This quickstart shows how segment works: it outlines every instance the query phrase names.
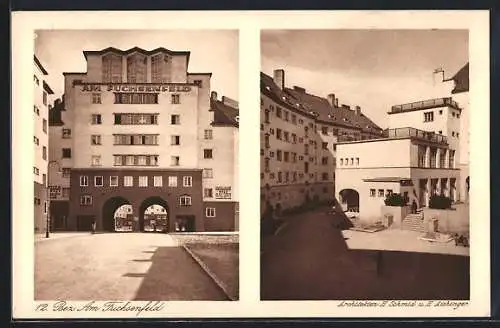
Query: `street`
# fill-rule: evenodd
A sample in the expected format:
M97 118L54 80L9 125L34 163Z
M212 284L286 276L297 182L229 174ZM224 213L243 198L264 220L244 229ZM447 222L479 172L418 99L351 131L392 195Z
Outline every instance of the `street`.
M371 299L469 299L469 256L402 251L363 249L350 249L341 230L334 227L334 223L340 220L339 213L335 216L325 214L327 209L323 208L316 211L300 214L289 218L278 234L264 241L264 250L261 260L261 300L308 300ZM375 234L366 234L365 238L378 238Z
M226 296L183 248L178 246L176 241L170 235L157 233L108 233L104 234L90 234L39 241L35 243L35 300L211 300L227 300Z

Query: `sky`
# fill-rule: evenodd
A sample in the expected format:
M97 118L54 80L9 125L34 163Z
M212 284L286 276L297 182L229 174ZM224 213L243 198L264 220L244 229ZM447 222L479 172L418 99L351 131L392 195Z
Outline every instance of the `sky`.
M261 32L261 70L272 77L274 69L285 69L285 83L287 87L301 86L309 93L324 97L333 92L339 99L339 104L346 104L352 106L359 105L364 113L383 129L387 127L387 113L393 105L434 98L435 94L433 71L438 68L443 68L445 78L450 78L468 62L468 30L267 30Z
M63 72L86 72L86 63L83 50L99 50L109 47L114 47L124 50L137 46L146 50L150 50L160 47L175 51L191 51L188 72L212 72L211 89L219 94L238 100L238 30L232 30L133 30L37 30L35 41L35 53L49 74L47 81L58 97L62 95L64 88Z

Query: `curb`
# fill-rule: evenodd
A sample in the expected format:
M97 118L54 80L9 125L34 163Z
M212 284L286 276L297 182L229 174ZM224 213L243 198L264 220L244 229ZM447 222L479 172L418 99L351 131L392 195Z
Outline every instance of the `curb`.
M215 283L222 291L228 298L229 300L233 301L237 301L238 299L231 296L227 289L222 281L220 281L217 277L200 258L192 252L189 248L184 245L182 245L183 249L189 254L202 269Z

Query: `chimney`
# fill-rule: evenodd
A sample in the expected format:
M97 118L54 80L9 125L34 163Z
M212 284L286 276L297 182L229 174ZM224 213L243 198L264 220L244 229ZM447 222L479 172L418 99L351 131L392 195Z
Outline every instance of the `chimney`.
M331 93L332 94L328 94L327 99L331 107L336 107L335 105L336 97L335 99L335 94Z
M349 109L350 111L350 106L345 104L342 104L341 107L345 109Z
M212 91L211 94L211 100L217 100L217 93L216 91Z
M355 106L355 112L357 116L360 116L361 114L361 107L359 106Z
M305 93L306 92L305 88L303 88L298 86L294 86L294 90L301 93Z
M278 70L274 70L273 80L276 85L282 90L284 89L285 85L285 73L283 69L276 69Z
M338 98L335 98L335 107L339 107L338 100Z

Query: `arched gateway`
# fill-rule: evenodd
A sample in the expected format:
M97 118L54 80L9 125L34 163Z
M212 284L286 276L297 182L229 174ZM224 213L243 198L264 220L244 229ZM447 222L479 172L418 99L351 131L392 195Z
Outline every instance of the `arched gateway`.
M169 232L169 216L168 203L163 198L156 196L145 198L145 200L141 203L139 210L139 230L147 232Z

